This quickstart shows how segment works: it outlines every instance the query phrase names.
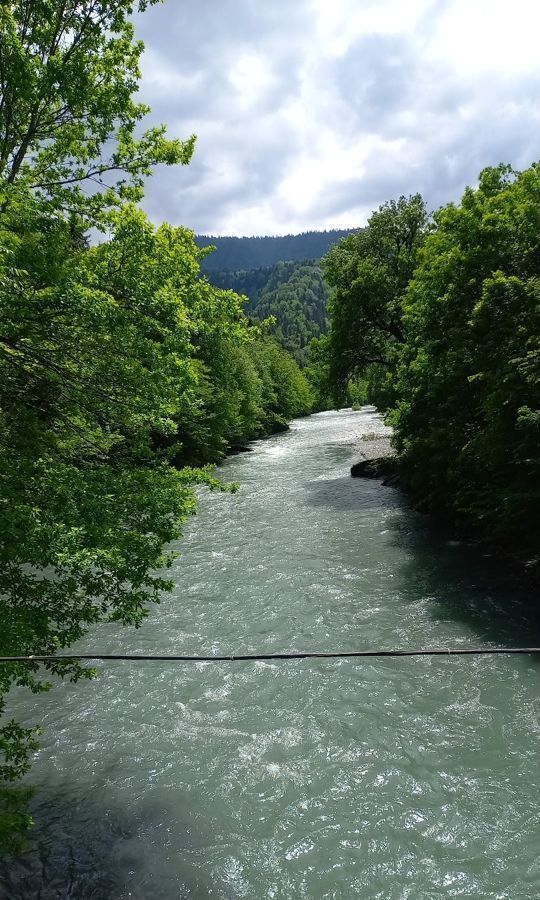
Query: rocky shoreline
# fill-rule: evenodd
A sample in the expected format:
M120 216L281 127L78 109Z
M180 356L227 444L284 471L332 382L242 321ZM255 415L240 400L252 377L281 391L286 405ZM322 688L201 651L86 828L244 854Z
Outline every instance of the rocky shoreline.
M360 436L355 449L360 458L357 462L352 465L350 472L353 477L381 478L385 479L385 483L395 483L397 479L395 462L396 453L391 444L392 429L382 422L376 423L373 430Z

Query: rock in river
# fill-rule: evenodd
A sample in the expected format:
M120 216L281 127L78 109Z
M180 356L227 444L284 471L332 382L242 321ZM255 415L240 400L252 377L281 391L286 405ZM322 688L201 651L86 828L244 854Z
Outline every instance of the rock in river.
M395 474L395 459L390 456L365 459L353 464L350 471L353 477L380 478L386 478Z

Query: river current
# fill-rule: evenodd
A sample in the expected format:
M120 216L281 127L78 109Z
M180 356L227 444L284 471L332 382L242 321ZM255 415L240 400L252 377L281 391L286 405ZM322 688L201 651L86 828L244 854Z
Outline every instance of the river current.
M433 900L456 897L534 900L540 896L539 713L540 662L531 657L487 656L187 664L114 662L102 667L97 681L79 684L60 683L50 694L36 697L22 691L12 695L9 712L26 722L42 725L45 734L28 781L38 787L31 807L37 824L27 854L1 866L1 900L233 900L237 898L359 898L363 900ZM495 560L436 531L431 521L410 509L396 488L348 476L359 435L381 432L380 420L372 408L319 414L293 423L290 431L254 444L254 451L228 459L219 470L224 479L241 483L238 494L202 493L200 513L188 524L173 571L175 587L139 630L101 625L78 646L81 651L210 654L539 643L539 630L526 603Z

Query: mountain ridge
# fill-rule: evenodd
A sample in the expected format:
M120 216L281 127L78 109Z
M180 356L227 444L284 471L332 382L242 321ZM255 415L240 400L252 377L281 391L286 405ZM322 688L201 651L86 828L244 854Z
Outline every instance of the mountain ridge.
M308 231L295 234L272 236L268 235L243 237L227 236L196 235L196 242L200 248L213 245L217 248L202 261L202 272L207 273L221 271L239 271L267 267L279 262L314 260L322 258L332 245L358 229L330 229L326 231Z

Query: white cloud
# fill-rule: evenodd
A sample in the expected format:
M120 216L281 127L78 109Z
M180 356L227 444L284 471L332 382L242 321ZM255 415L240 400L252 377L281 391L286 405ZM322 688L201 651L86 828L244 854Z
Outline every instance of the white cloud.
M407 32L412 34L422 18L435 5L436 0L375 0L360 2L352 0L314 0L312 9L317 21L317 32L320 44L326 53L332 56L342 56L358 38L375 34L384 35L393 35Z
M515 0L510 4L505 0L454 0L438 19L436 30L428 51L430 59L444 59L462 76L470 77L492 72L501 75L524 75L528 72L539 72L538 42L540 33L540 5L537 0Z
M257 0L170 0L137 18L138 30L147 44L141 96L152 105L156 121L167 121L176 135L199 134L195 158L189 169L160 171L150 183L146 206L153 218L186 224L199 232L223 234L284 233L300 229L363 225L371 210L385 200L402 193L422 191L431 207L456 198L484 166L505 160L521 168L540 156L540 66L536 46L540 23L540 4L535 0L514 0L510 9L504 0L291 0L277 0L263 5Z
M254 52L247 52L241 54L234 63L229 73L229 80L236 94L236 100L240 110L249 114L256 105L276 87L277 79L273 71L269 60L262 55Z

